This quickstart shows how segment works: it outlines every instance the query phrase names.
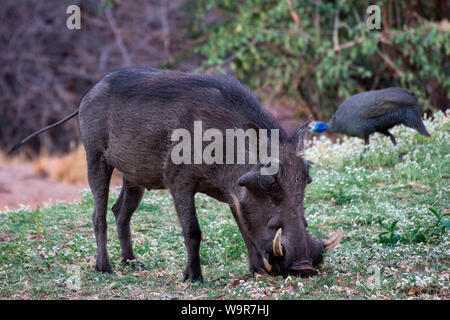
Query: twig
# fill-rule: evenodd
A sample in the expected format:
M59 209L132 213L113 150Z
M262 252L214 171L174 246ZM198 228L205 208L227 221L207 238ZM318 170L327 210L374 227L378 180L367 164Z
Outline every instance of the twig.
M100 73L104 73L104 72L106 69L107 62L109 57L110 49L110 47L108 46L104 46L101 50L101 52L99 60L98 68L100 72Z
M350 48L363 42L364 38L360 37L355 40L353 40L337 46L334 46L333 50L335 51L339 51ZM389 33L381 32L374 38L385 44L391 45L390 36L389 38Z
M290 14L293 20L297 27L300 27L298 28L302 29L300 22L300 20L298 16L294 10L293 9L293 8L291 0L285 0L288 6Z
M337 50L339 47L339 38L338 34L339 24L339 10L336 10L335 13L334 21L333 38L334 48L333 46L334 51L339 51Z
M384 28L386 31L390 31L391 27L390 21L389 20L387 11L385 7L383 6L381 10L383 24Z
M353 7L352 6L352 11L356 20L358 25L361 24L361 20L355 8Z
M161 21L163 39L164 49L164 54L166 59L170 62L172 62L173 58L170 53L170 32L169 25L167 17L167 2L168 1L165 0L161 1L160 9L161 15L160 17Z
M403 71L396 67L392 60L386 55L385 55L378 50L377 49L377 54L379 55L389 68L393 70L396 74L399 78L400 77L403 75Z
M333 49L335 52L350 48L361 43L363 40L363 38L359 38L353 41L348 42L341 45L335 46Z
M123 64L127 66L131 65L132 63L130 56L123 42L122 36L121 35L118 29L117 25L109 7L104 10L109 24L112 30L117 44L121 53L123 60Z
M385 32L382 32L377 35L377 39L381 42L385 44L391 45L391 43L389 33Z
M309 40L315 41L314 40L314 38L305 31L302 26L300 22L299 16L297 14L294 10L293 8L292 1L290 0L285 0L288 6L288 9L294 23L297 27L301 34L303 34L307 36Z

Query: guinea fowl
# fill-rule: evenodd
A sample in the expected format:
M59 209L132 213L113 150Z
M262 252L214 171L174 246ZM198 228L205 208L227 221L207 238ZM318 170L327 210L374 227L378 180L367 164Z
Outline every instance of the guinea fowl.
M342 133L351 136L357 136L364 140L365 145L369 145L369 136L375 132L378 132L390 137L393 144L396 145L396 139L388 130L398 124L403 124L416 130L422 135L429 136L420 116L418 102L414 94L407 89L396 87L391 88L369 91L357 94L344 101L339 107L328 123L317 121L310 123L309 128L311 133L317 132L321 133L327 130L337 133Z

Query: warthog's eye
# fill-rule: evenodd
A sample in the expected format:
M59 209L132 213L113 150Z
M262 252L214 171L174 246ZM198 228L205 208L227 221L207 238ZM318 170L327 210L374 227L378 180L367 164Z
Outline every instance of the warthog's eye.
M306 184L310 184L312 182L312 178L308 175L306 178ZM296 179L297 183L298 181L299 183L302 178L301 176L297 176Z
M313 163L311 161L305 160L304 159L306 170L305 169L306 184L310 184L312 181L312 179L309 174L309 169L312 167Z
M307 160L302 160L304 161L304 165L302 169L300 174L296 176L296 182L305 181L306 181L306 184L310 184L312 181L312 179L309 174L309 170L312 166L313 163L312 162Z

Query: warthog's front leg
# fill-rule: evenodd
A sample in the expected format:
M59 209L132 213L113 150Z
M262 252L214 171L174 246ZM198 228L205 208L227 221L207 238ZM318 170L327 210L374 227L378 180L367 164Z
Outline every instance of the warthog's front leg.
M184 274L183 282L189 279L193 282L198 281L202 282L203 280L201 269L199 252L201 239L201 230L197 219L194 201L194 193L174 189L170 189L174 202L177 213L183 232L188 259Z

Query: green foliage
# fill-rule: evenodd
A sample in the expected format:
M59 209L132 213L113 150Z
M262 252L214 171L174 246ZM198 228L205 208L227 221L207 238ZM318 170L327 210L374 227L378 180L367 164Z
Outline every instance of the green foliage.
M33 214L33 222L35 225L35 232L36 234L40 234L43 232L42 217L42 213L39 205L37 205L35 210Z
M351 201L352 198L348 195L345 192L341 187L338 187L337 190L329 190L329 192L331 196L331 198L335 200L337 205L342 205L346 203Z
M395 231L398 220L396 220L389 225L383 224L385 223L380 222L380 224L386 231L379 234L379 239L381 243L391 245L395 245L401 238L401 236L397 233Z
M436 217L435 224L431 226L431 227L426 230L428 230L432 228L437 229L441 232L445 232L447 231L445 230L450 228L450 221L443 218L450 215L450 213L444 214L443 214L439 212L434 208L428 208L431 213Z
M361 91L390 86L401 86L412 89L425 109L439 107L426 87L434 91L442 88L448 99L450 91L450 63L448 58L450 51L450 33L447 27L434 22L437 9L430 3L423 5L422 18L407 1L374 1L382 10L382 30L369 30L365 24L366 4L361 1L340 1L284 0L276 1L258 0L236 1L212 0L190 0L186 6L192 15L191 30L194 37L206 39L195 49L205 57L201 70L212 68L221 71L231 68L239 79L254 89L262 89L261 94L267 98L286 95L296 103L304 106L317 118L330 116L344 99ZM211 19L205 20L207 14L221 18Z
M436 219L433 223L428 226L421 226L416 228L412 231L406 230L405 234L401 235L395 232L397 224L400 220L396 220L390 224L386 224L379 220L380 226L387 231L385 231L379 234L379 239L380 243L385 244L392 246L396 244L400 241L404 243L415 243L422 242L427 243L432 242L444 235L450 227L450 221L444 219L444 217L450 215L450 214L444 214L439 213L436 209L432 208L428 208L429 212L430 212L434 215Z

